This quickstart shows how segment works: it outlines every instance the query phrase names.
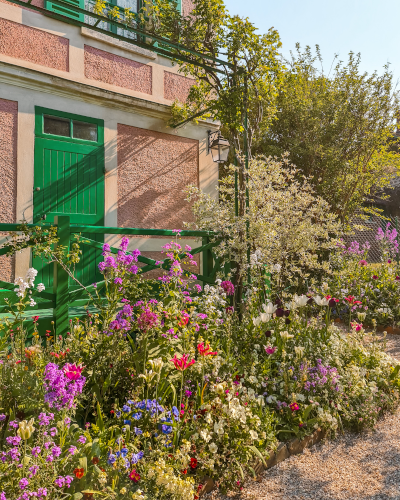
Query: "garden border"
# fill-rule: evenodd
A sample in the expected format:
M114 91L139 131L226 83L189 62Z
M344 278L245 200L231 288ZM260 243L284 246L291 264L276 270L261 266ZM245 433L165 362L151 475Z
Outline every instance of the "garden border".
M256 476L255 480L257 480L262 472L269 469L286 460L292 456L300 454L307 448L309 448L315 445L323 439L326 435L327 431L320 428L310 435L301 440L301 441L297 438L287 442L279 442L276 451L271 451L269 458L265 461L266 465L260 460L257 460L253 468L257 476ZM199 492L199 497L200 497L217 489L217 485L212 478L206 477L202 479L205 481L202 488Z

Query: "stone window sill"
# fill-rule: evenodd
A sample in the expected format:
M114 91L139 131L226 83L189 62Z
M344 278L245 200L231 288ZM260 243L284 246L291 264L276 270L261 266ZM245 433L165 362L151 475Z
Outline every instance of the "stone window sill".
M97 32L85 27L81 27L81 32L82 36L94 39L115 47L121 48L134 54L140 55L149 59L155 60L157 57L155 53L146 49L139 47L124 41L118 40L110 36Z

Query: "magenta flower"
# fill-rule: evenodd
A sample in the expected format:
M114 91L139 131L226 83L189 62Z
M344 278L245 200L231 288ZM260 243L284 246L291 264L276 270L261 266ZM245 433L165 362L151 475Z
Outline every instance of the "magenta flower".
M234 295L235 289L234 285L233 284L231 281L223 281L221 284L221 286L225 292L227 296L231 296Z
M144 331L147 331L157 326L158 326L158 316L155 312L154 314L150 309L145 309L138 318L137 321L139 328Z
M29 481L25 478L24 478L20 480L19 485L20 489L23 490L29 485Z
M264 346L266 353L270 355L275 353L274 352L276 351L277 347L273 347L269 346L268 347Z
M366 266L368 264L366 260L360 260L359 263L360 266Z
M299 407L297 403L294 402L289 405L289 406L292 412L299 410Z
M189 356L185 354L183 354L181 358L177 358L176 353L174 357L171 361L174 363L176 369L179 371L183 371L185 370L195 363L195 360L193 358L189 363Z
M72 381L78 380L81 376L84 367L83 365L79 365L71 364L67 363L63 368L64 374L69 380L74 380Z
M378 280L378 276L374 275L373 274L372 279L376 280L377 278Z
M72 379L67 376L63 370L53 363L48 363L45 368L44 372L43 385L45 392L44 400L51 408L53 407L59 410L66 408L71 408L75 406L75 397L82 392L86 379L79 372L79 378L75 378L74 372L78 368L74 365L68 365L76 368L74 369L66 368L67 373L71 374L73 377Z

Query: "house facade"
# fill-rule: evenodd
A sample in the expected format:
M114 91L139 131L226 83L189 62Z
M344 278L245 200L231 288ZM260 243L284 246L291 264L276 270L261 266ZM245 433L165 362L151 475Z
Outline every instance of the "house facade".
M73 223L108 226L170 229L183 227L183 221L191 221L191 212L183 191L186 185L195 184L209 193L214 192L218 177L218 167L207 150L208 130L216 130L216 124L203 122L176 129L167 127L171 105L175 99L185 100L193 81L178 74L178 67L168 58L105 34L50 18L29 8L0 0L0 222L53 220L55 215L69 214ZM30 252L23 252L12 258L0 256L0 280L9 281L24 274L31 261ZM137 248L150 257L157 255L165 238L136 237L131 239L130 248ZM33 0L31 4L52 10L53 3L42 0ZM136 0L118 0L120 6L137 9ZM191 0L182 0L181 9L185 14L190 12ZM116 240L106 236L106 241L116 244Z

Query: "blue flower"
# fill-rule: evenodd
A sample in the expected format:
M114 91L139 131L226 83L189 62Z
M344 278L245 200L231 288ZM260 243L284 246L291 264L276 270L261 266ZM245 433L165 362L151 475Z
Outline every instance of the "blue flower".
M176 406L173 406L172 411L174 416L177 418L179 417L179 412Z
M138 461L142 459L144 455L144 453L145 452L141 451L136 454L133 454L132 456L131 463L134 464L138 463Z
M122 448L121 451L121 455L124 459L126 457L128 453L128 449L126 448Z
M133 413L132 416L133 419L137 420L141 419L142 415L142 413L140 412L138 413Z
M117 411L116 414L117 418L120 418L121 416L121 411Z
M109 454L108 457L107 461L110 465L114 463L115 462L117 458L116 455L113 454Z
M131 411L131 410L130 406L126 405L124 405L122 409L122 411L126 413L130 413Z
M144 433L143 432L140 428L134 427L134 429L133 429L136 435L140 435Z
M129 425L131 424L131 420L126 420L128 419L124 420L124 424Z

